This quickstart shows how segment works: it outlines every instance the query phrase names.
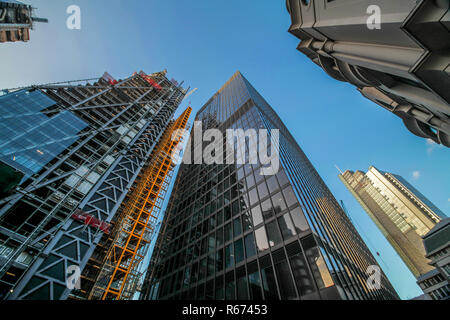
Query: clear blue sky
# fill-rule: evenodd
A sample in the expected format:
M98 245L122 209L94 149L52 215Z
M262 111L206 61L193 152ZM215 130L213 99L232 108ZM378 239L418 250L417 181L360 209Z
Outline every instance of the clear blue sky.
M124 78L141 69L149 73L167 68L169 76L199 89L190 99L195 112L215 93L236 70L240 70L274 108L310 159L337 199L343 200L360 232L373 252L379 251L383 259L380 263L401 297L407 299L421 294L412 275L359 205L338 179L335 164L342 169L367 170L370 165L403 176L448 215L450 211L450 149L432 145L408 132L400 119L362 97L351 85L335 81L295 49L299 41L287 32L290 22L284 0L232 0L222 1L200 0L191 1L141 0L126 1L112 0L70 0L28 0L37 10L38 15L49 19L49 24L37 24L29 43L9 43L0 45L0 88L9 88L31 84L98 77L107 71L117 78ZM82 12L82 30L68 30L66 26L66 8L72 4L80 5Z

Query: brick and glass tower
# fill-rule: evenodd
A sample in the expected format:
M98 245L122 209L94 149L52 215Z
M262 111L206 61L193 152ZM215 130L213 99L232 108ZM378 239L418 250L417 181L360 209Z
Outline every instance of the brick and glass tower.
M398 299L397 294L381 270L380 277L380 288L372 289L368 282L367 268L377 263L358 233L319 175L275 112L245 78L238 71L201 109L196 116L196 127L200 121L204 130L216 128L225 134L226 129L268 129L271 134L269 142L277 145L272 129L279 129L279 169L275 174L261 175L260 154L254 165L247 158L244 164L196 164L198 159L181 165L151 261L141 298L146 299L380 299ZM249 143L235 144L234 155L247 153ZM191 137L191 147L194 151L203 144L195 139L195 127Z

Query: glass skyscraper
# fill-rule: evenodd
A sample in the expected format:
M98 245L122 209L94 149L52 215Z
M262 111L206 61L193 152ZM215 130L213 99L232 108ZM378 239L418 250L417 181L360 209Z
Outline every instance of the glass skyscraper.
M261 164L259 158L254 165L251 160L243 164L189 164L185 162L181 165L155 247L141 295L145 299L326 299L398 299L398 295L381 270L379 286L369 286L367 268L378 264L350 221L308 159L277 115L264 99L238 71L201 109L196 116L196 120L202 123L203 130L215 128L223 132L228 129L279 129L280 168L275 175L261 175ZM247 142L234 145L235 158L240 154L248 154ZM202 142L196 141L191 132L191 149L195 150Z
M390 173L381 171L372 166L366 173L359 171L353 172L348 170L338 176L361 205L399 255L416 278L434 269L430 264L430 260L426 258L426 254L422 238L446 215L440 210L423 195L400 176Z

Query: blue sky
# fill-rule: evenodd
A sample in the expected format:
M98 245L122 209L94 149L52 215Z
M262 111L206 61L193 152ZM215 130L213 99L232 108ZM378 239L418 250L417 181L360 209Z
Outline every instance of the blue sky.
M367 170L370 165L403 176L449 216L450 209L450 150L414 136L403 125L400 119L364 98L351 85L332 80L318 67L296 50L299 40L288 33L290 19L285 7L285 1L237 0L220 1L200 0L191 1L139 0L128 1L110 0L82 1L78 0L30 0L38 15L49 19L49 24L37 24L28 43L13 43L1 44L0 57L0 88L10 88L33 84L99 77L106 71L118 78L128 77L135 71L143 70L148 73L168 69L168 75L198 90L183 105L190 101L195 112L239 69L274 108L310 159L337 199L343 200L355 224L372 251L381 253L380 264L402 298L408 299L421 294L412 275L366 214L338 179L335 164L342 169ZM66 8L73 3L81 7L81 30L66 29Z

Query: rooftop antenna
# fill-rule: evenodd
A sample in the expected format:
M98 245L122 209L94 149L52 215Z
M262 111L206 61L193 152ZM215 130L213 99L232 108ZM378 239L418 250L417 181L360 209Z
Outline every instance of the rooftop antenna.
M344 174L340 168L335 164L335 166L340 173L340 174Z

